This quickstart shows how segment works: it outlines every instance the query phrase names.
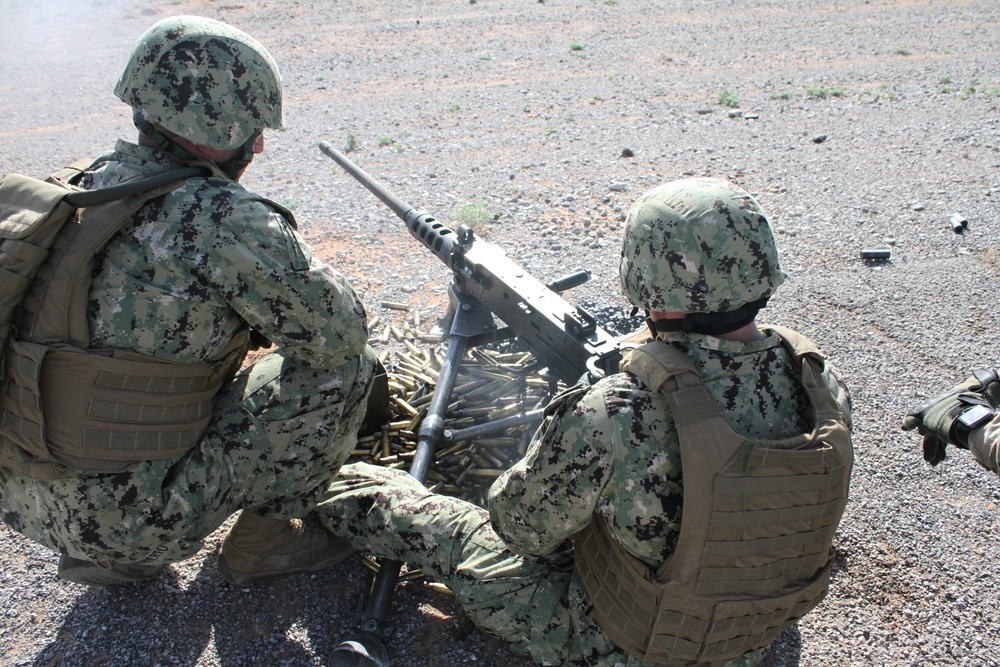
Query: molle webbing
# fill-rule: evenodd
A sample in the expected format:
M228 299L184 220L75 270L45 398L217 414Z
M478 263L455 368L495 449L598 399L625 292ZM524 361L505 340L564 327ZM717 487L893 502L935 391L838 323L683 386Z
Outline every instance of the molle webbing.
M670 559L654 572L618 545L599 516L575 539L576 568L594 605L593 616L616 645L649 665L719 664L770 643L781 632L821 601L829 586L832 540L845 506L853 457L849 433L836 400L821 381L822 357L811 341L789 330L773 327L801 364L802 379L811 399L816 421L812 433L780 441L750 441L733 431L717 403L711 398L686 355L664 343L654 343L635 349L623 368L668 398L681 445L684 491L682 522L677 546Z
M39 189L43 201L86 206L75 214L72 206L51 239L46 237L36 251L45 258L14 312L14 327L4 353L5 374L0 397L0 463L35 479L51 479L73 475L124 471L141 460L177 458L198 443L210 419L215 395L238 369L246 351L247 333L240 333L214 358L202 363L174 363L123 350L90 350L87 308L94 256L149 200L176 189L185 177L208 174L204 167L183 168L102 190L81 192L72 188L84 165L74 165L51 176ZM60 202L51 188L60 188L68 196ZM38 221L47 214L36 211L33 218ZM30 219L23 225L26 237Z
M35 458L35 462L51 461L82 474L96 474L122 471L142 460L176 459L198 444L212 416L215 396L238 369L246 351L247 332L235 337L218 361L195 363L168 362L125 351L84 350L67 345L50 346L14 340L8 350L8 378L5 383L0 431L3 452L11 443ZM5 464L27 475L18 465L5 460Z

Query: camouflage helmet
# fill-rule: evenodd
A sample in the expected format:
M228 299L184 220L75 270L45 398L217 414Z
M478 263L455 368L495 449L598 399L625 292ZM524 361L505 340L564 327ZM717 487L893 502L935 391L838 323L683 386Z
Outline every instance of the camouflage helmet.
M710 178L689 178L664 184L647 191L631 207L625 224L619 273L621 288L630 302L638 308L649 311L697 313L725 313L768 298L784 280L769 220L757 201L747 192L725 180Z
M264 46L245 33L220 21L194 16L175 16L156 23L139 38L115 88L115 94L148 121L196 144L224 150L237 148L266 127L279 128L282 123L282 91L277 64Z

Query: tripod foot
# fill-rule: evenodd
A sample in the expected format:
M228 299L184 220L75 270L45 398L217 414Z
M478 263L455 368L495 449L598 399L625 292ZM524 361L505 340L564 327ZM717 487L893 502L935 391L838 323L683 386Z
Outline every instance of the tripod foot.
M334 650L330 660L331 667L388 667L388 654L382 639L375 634L367 632L357 632L340 643Z

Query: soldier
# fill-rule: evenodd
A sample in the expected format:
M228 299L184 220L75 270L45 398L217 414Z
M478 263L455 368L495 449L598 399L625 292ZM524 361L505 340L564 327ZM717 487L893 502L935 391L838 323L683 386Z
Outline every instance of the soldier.
M985 468L1000 474L1000 418L996 410L1000 403L1000 369L977 370L967 379L909 411L903 420L902 430L917 430L923 437L923 456L933 466L946 458L945 449L948 444L972 451L976 460Z
M629 352L619 374L569 389L553 399L524 457L498 478L490 490L488 512L463 501L436 495L401 472L360 464L344 466L318 511L329 529L378 555L411 563L450 587L474 622L546 665L755 665L775 636L815 606L827 592L832 560L832 541L844 509L852 463L849 395L828 361L807 338L781 327L757 327L756 315L784 279L768 218L750 194L723 180L697 178L671 182L646 192L631 208L623 235L620 283L630 303L646 311L654 340ZM362 664L380 664L377 655Z
M133 111L139 143L123 141L85 168L77 183L90 191L191 165L201 165L204 175L180 181L142 206L74 281L89 281L83 338L46 334L42 317L22 306L20 336L7 356L7 367L34 371L5 376L0 452L0 517L16 531L60 553L59 577L82 584L107 585L156 578L166 565L196 554L206 537L238 510L243 511L222 546L218 564L226 580L239 584L329 566L351 553L316 520L313 508L356 442L377 361L367 343L366 312L347 280L312 254L287 210L246 190L237 181L264 144L263 129L282 125L282 93L278 67L269 52L249 35L224 23L200 17L178 16L157 23L138 39L114 91ZM239 371L250 341L273 343L277 349ZM68 301L69 287L50 281L45 308ZM45 437L32 441L20 425L33 421L45 424ZM66 322L69 304L47 314Z

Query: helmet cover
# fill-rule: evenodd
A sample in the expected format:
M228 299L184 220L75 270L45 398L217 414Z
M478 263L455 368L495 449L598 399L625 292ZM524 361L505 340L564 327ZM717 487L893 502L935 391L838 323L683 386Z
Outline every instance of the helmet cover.
M732 183L717 178L691 178L670 182L651 189L635 201L628 214L623 235L619 273L622 292L635 307L648 311L699 313L728 312L752 302L769 297L784 280L773 234L767 215L750 194Z
M264 127L279 128L282 123L282 89L277 64L265 47L244 32L217 20L194 16L175 16L156 23L139 38L115 87L115 94L151 122L196 144L223 150L238 148Z

